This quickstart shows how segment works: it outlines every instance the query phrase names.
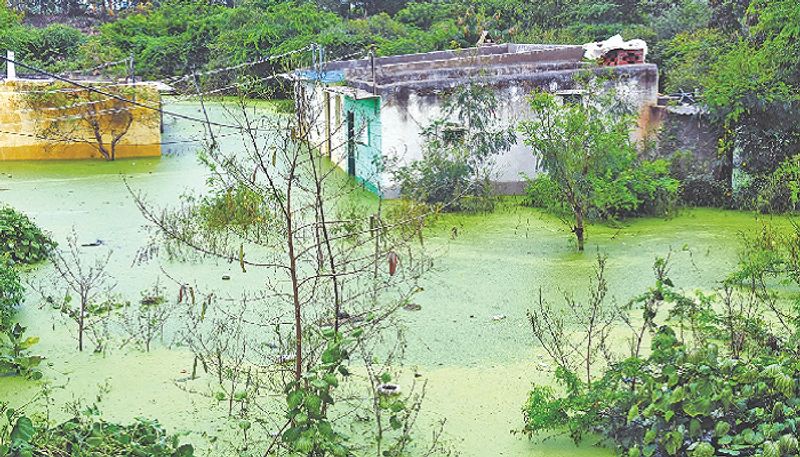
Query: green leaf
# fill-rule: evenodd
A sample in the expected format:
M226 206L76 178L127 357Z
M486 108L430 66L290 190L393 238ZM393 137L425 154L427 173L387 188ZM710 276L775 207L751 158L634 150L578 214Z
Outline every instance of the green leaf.
M35 434L35 429L32 422L29 418L22 416L17 421L12 429L10 436L11 443L16 445L29 443Z
M639 415L639 408L638 404L634 404L629 410L627 416L627 423L629 424L635 420Z

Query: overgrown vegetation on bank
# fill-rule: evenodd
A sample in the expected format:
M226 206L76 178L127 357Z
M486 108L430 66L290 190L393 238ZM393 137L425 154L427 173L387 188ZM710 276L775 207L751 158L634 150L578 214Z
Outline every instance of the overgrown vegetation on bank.
M671 282L669 259L657 259L654 268L656 282L651 288L618 309L606 300L605 259L601 258L586 305L579 306L573 320L541 300L530 316L533 333L556 364L557 390L542 384L534 387L524 408L527 435L535 435L545 432L567 432L577 443L594 432L628 456L688 455L777 456L796 455L798 449L796 416L800 393L797 383L800 367L797 362L800 313L793 302L800 291L800 227L795 225L788 231L765 226L761 232L745 238L738 267L715 292L687 294ZM613 349L620 345L612 340L612 329L629 328L628 352ZM777 282L789 289L780 295L771 287Z
M49 237L24 214L8 206L0 208L0 376L21 375L37 379L41 377L41 373L36 369L44 358L30 353L29 349L39 341L38 337L25 335L25 328L13 320L17 307L23 303L25 290L22 284L19 267L42 261L48 257L55 244Z
M718 137L719 150L713 173L708 171L678 177L687 181L682 195L688 204L724 206L774 212L795 211L797 204L785 199L797 185L796 157L800 152L800 126L786 120L800 115L800 30L800 6L793 0L622 0L606 1L582 0L565 5L558 0L423 1L248 0L234 5L230 2L172 0L163 2L127 2L122 10L94 2L13 2L15 9L0 8L0 48L16 49L18 59L54 70L85 68L134 56L138 75L153 79L183 75L199 70L224 67L304 48L313 42L324 46L330 59L346 56L365 56L370 48L381 56L473 46L485 29L497 42L584 43L620 33L626 38L642 38L650 44L649 60L660 65L664 93L690 92L705 106ZM91 35L66 26L52 25L42 29L22 25L22 13L33 15L54 13L70 16L91 16L101 23ZM266 62L243 71L255 77L271 74L275 70ZM125 64L103 70L127 71ZM298 56L298 63L310 63L306 57Z

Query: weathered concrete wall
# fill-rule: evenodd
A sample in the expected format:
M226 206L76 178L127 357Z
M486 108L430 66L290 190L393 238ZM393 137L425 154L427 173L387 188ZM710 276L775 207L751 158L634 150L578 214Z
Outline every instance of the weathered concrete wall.
M354 110L354 105L345 106L345 99L353 100L379 98L378 117L364 121L372 127L380 127L380 135L369 134L370 150L358 147L359 157L375 155L375 148L382 153L382 165L401 166L422 158L421 130L441 115L442 98L463 84L477 83L493 87L500 105L497 122L503 126L516 126L518 122L531 116L527 96L536 89L554 92L580 90L579 83L588 72L608 81L627 103L639 111L639 124L631 136L636 140L645 138L652 127L650 107L658 104L658 70L654 64L640 64L611 67L602 67L582 61L583 49L579 46L525 45L496 45L456 51L446 51L381 58L363 60L332 63L326 70L340 72L341 82L333 85L319 84L308 78L302 84L310 109L306 118L313 135L336 164L348 170L346 113ZM519 137L511 150L496 159L495 186L502 193L518 193L524 190L526 176L533 176L539 172L538 160ZM356 169L357 176L376 185L388 197L395 197L399 192L389 173L383 172L379 180L372 179L376 169L363 167Z
M420 134L423 127L442 115L440 107L445 91L422 91L411 88L404 88L392 93L385 93L382 97L381 115L383 128L382 139L383 153L401 166L422 158L422 139ZM531 118L532 114L527 101L529 94L537 88L555 92L578 89L570 75L557 74L546 78L510 84L496 84L496 96L500 104L497 122L501 125L508 126L516 125L522 120ZM639 128L631 134L634 139L642 139L650 127L650 107L657 103L658 93L658 81L657 70L654 65L648 65L638 71L628 69L615 73L617 77L613 81L614 88L633 106L639 110ZM538 159L524 143L522 137L518 134L516 143L509 151L496 159L494 184L498 191L505 194L517 194L523 192L525 185L525 176L532 177L540 172ZM383 186L387 191L387 196L396 196L398 192L389 176L384 176ZM454 89L448 85L447 90Z
M50 82L18 81L0 81L0 161L11 160L50 160L103 158L98 148L94 129L88 119L94 119L105 145L109 150L112 137L125 130L121 118L129 112L132 117L131 124L116 146L116 158L160 156L161 152L161 117L158 112L101 96L65 92L56 94L70 95L62 97L42 93L56 88ZM154 105L160 105L160 96L155 88L145 85L138 85L125 91L130 94L136 93L137 100Z

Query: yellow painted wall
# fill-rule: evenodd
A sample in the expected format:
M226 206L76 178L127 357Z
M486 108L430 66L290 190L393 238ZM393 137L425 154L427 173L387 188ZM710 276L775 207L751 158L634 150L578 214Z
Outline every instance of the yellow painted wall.
M46 98L37 99L37 91L51 90L56 88L69 89L49 82L19 81L0 82L0 161L21 160L102 159L91 127L86 121L86 106L78 99L67 101ZM110 137L108 128L104 123L113 122L113 113L121 108L130 110L133 120L128 131L116 146L116 158L149 157L161 155L161 117L159 112L114 100L107 100L102 96L94 96L100 99L93 105L99 112L96 117L99 121L106 148L110 150ZM153 86L143 84L126 90L135 90L138 101L152 105L160 105L160 95ZM64 109L64 106L79 106ZM117 90L110 86L107 90Z

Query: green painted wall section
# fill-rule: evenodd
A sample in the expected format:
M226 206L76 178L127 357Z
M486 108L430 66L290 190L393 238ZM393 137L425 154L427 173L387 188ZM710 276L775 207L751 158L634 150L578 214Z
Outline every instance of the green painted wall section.
M344 107L345 115L350 112L354 112L356 142L355 149L355 178L372 192L379 193L379 185L381 177L382 159L380 104L380 98L355 99L351 97L344 97Z

